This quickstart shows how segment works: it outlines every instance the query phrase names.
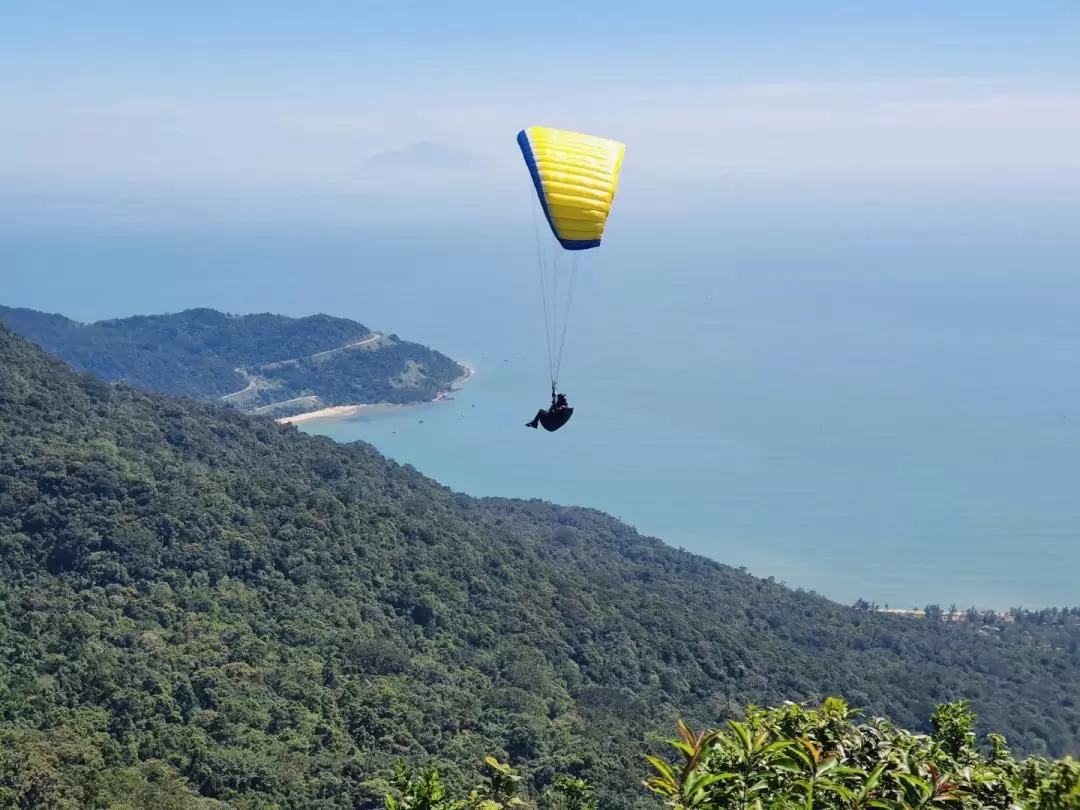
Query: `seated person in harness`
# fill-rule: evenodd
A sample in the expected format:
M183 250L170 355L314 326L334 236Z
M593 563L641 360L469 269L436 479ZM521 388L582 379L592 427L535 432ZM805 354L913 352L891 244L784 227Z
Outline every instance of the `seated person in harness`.
M538 424L543 426L548 432L553 432L565 425L572 415L574 409L569 406L564 394L556 392L553 386L552 395L552 403L548 410L540 409L536 415L526 426L537 429Z

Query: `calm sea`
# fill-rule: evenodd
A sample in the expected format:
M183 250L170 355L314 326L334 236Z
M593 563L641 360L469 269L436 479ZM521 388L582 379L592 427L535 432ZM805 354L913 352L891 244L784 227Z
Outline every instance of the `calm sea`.
M1003 218L944 227L931 218L827 226L790 216L773 221L679 228L627 228L582 263L561 379L576 415L560 434L529 430L523 424L548 399L545 343L532 230L493 237L468 230L432 229L419 239L391 230L239 227L215 231L7 231L0 240L0 298L8 305L28 306L86 319L207 306L235 312L330 313L428 344L475 366L478 374L450 402L392 415L310 423L303 428L344 441L363 440L459 491L540 499L600 508L669 543L849 603L860 597L899 607L935 603L992 607L1080 604L1080 241L1063 233L1031 233Z

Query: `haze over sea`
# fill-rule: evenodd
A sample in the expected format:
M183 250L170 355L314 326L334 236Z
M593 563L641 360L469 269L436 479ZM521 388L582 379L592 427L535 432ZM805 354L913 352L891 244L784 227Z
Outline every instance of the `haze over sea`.
M320 225L74 228L7 227L0 240L4 303L55 311L83 320L206 306L234 312L330 313L428 344L476 367L478 373L451 402L391 415L309 423L302 429L344 441L361 440L453 488L472 494L540 498L601 509L677 546L849 603L860 597L897 607L939 603L988 607L1080 603L1075 550L1080 531L1080 318L1075 206L944 204L915 206L819 202L815 205L751 209L730 205L709 223L629 220L583 262L561 382L577 412L567 429L553 435L523 427L547 396L545 343L531 220L491 233L477 227L372 228Z

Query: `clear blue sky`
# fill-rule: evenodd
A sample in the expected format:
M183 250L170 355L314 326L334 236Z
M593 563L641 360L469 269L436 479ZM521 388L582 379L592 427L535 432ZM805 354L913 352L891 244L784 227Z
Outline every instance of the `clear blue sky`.
M824 182L886 189L923 182L1007 186L1015 182L1073 189L1080 167L1080 3L972 0L881 2L500 2L377 0L286 2L140 2L8 0L0 4L0 110L0 179L11 194L115 193L138 188L158 195L296 193L323 195L385 192L375 179L360 179L364 157L427 139L512 164L516 128L537 122L595 131L628 141L628 183L654 189L668 183L670 201L725 178L741 187L774 190Z
M4 31L3 63L33 80L88 82L137 79L180 83L216 78L226 82L311 73L353 65L390 65L418 73L449 68L454 74L495 69L517 76L530 76L542 60L557 73L599 68L611 80L624 71L634 76L655 71L665 80L693 67L722 70L731 81L818 79L912 78L947 75L1077 76L1080 8L1075 2L1005 2L990 0L835 2L579 2L512 3L477 0L418 2L414 0L359 0L335 2L109 2L101 0L8 0L0 6L0 30Z

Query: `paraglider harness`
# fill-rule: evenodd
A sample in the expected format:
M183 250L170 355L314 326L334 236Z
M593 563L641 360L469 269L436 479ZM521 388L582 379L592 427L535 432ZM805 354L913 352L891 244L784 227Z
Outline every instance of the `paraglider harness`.
M557 393L556 384L552 383L552 399L551 406L546 410L539 410L531 423L527 423L527 426L535 428L538 423L550 432L556 431L565 425L572 416L574 409L567 404L565 395Z

